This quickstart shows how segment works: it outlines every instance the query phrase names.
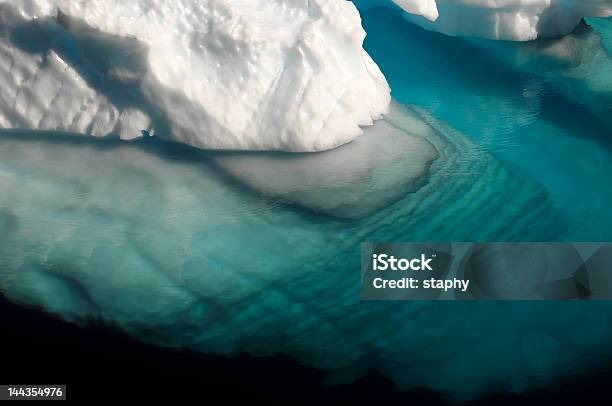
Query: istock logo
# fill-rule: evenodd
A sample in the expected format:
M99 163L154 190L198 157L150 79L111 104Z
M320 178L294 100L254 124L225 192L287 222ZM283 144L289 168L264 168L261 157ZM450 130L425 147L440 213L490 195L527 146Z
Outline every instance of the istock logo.
M404 271L408 270L419 271L429 271L433 270L430 264L434 257L428 258L425 254L421 254L420 258L413 258L409 259L403 258L397 258L394 256L390 256L386 254L373 254L372 265L374 270L378 270L382 271L389 270L398 271L396 270Z

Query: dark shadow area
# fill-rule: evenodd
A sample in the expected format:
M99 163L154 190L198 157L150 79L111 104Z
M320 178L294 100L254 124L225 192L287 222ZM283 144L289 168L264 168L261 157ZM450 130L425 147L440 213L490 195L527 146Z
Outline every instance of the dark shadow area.
M324 371L299 365L288 357L254 357L246 355L230 358L207 355L185 350L164 349L138 342L114 328L98 324L83 329L36 310L30 310L14 305L0 295L0 334L3 351L0 379L2 383L31 382L64 382L68 384L68 400L89 401L94 400L109 401L122 399L129 400L163 400L172 401L192 399L208 400L217 399L247 401L261 399L300 404L323 400L338 402L392 402L409 400L418 404L447 405L441 396L425 390L419 390L405 393L395 391L391 382L376 374L362 379L354 384L328 387L324 383L326 375Z
M34 309L28 309L12 304L0 294L0 341L2 345L2 366L0 370L0 382L11 384L68 384L68 399L82 402L95 400L102 401L134 400L177 401L190 399L203 401L215 399L250 402L262 400L295 404L329 403L366 404L452 405L442 395L426 389L403 391L397 390L392 383L375 372L350 384L331 386L325 384L326 372L315 368L304 367L287 357L254 357L246 355L229 358L207 355L191 351L160 348L139 342L111 327L96 323L84 329ZM561 378L549 385L537 387L522 394L510 394L501 389L491 388L491 394L484 394L482 398L462 403L474 406L495 405L583 405L606 404L612 393L609 383L612 379L612 372L609 361L601 360L600 366L587 375Z
M128 38L102 32L86 25L85 23L60 14L57 19L46 18L29 21L21 21L16 12L9 7L6 11L14 14L10 19L14 25L8 29L8 35L13 46L27 53L41 54L45 59L52 50L67 64L72 67L91 88L105 96L120 112L127 108L132 108L145 112L152 122L151 128L143 129L149 131L154 130L156 134L166 136L171 133L169 118L144 95L141 82L148 69L148 47L134 38Z
M602 108L601 113L595 114L589 107L571 100L563 93L555 93L551 86L547 86L547 90L543 94L540 114L546 120L552 123L570 136L582 139L589 139L599 143L604 148L609 151L612 151L612 119L608 122L602 119L602 116L612 117L612 109L606 109ZM560 116L559 111L568 112ZM588 132L584 129L588 125Z

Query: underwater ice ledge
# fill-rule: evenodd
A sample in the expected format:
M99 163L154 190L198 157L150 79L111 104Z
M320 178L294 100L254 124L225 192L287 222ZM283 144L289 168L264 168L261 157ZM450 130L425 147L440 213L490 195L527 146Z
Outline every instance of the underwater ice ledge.
M428 181L434 161L445 155L437 149L446 147L444 140L421 130L428 128L425 122L394 102L388 115L371 126L364 129L364 134L352 142L331 151L306 154L230 152L210 153L208 158L239 182L255 191L287 203L301 206L308 209L342 218L360 218L373 213L416 191Z
M475 397L480 389L501 381L518 391L526 386L530 376L548 377L556 371L572 370L582 350L604 331L606 309L545 303L540 306L496 303L467 307L462 304L364 303L359 299L358 245L365 240L449 240L468 239L481 240L550 239L560 223L542 186L498 160L421 110L405 107L391 114L392 123L430 141L442 156L433 162L428 182L390 207L353 222L309 215L234 185L203 157L210 153L179 145L140 140L131 143L37 132L2 132L0 139L0 284L1 293L16 302L41 308L83 325L93 319L109 323L144 341L176 348L186 347L209 353L266 355L284 353L306 364L333 371L337 380L350 380L374 368L405 389L422 386ZM499 357L500 349L521 342L511 359ZM443 354L445 368L432 368ZM333 188L320 198L334 199ZM533 350L541 345L550 351Z

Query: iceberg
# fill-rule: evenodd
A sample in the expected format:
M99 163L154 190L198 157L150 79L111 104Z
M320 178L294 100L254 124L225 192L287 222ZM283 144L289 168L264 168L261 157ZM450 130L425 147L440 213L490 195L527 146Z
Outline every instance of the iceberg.
M142 131L203 149L313 151L331 149L350 142L389 110L390 90L382 73L362 47L365 35L356 6L343 0L277 1L258 0L164 1L144 1L0 0L0 77L4 86L0 103L0 127L67 131L98 136L117 136L123 139L139 138Z
M612 17L612 0L606 0L425 0L356 0L357 5L366 9L375 5L398 7L405 11L405 18L427 29L449 35L476 37L501 40L527 41L542 37L558 37L571 33L584 17Z
M429 36L412 38L409 48L397 37L380 36L397 57L393 62L403 80L393 83L396 98L408 89L423 93L440 91L414 74L413 67L429 72L444 90L440 109L400 105L389 97L389 86L362 46L363 32L352 4L344 1L298 0L123 1L0 0L0 128L0 229L0 293L13 302L43 310L84 326L94 320L116 327L140 340L171 348L187 348L211 354L283 354L330 372L333 382L350 381L373 369L403 388L433 388L458 397L471 396L496 386L520 392L534 382L584 370L583 355L609 356L610 306L587 303L363 302L359 294L359 244L364 241L549 241L574 235L546 183L438 119L446 107L492 138L503 125L511 129L532 124L539 113L541 77L561 85L572 79L585 97L606 97L609 58L597 36L583 27L563 39L516 44L489 41L489 52L476 55L481 43L430 33L410 24L402 24ZM587 159L594 172L609 173L591 149L571 149L571 154L559 154L557 133L532 131L540 141L526 159L539 162L566 156ZM398 0L396 6L433 25L442 20L450 2ZM522 82L505 81L499 74L500 59L528 77ZM493 96L491 81L502 82L514 91ZM471 71L469 86L450 74ZM609 199L598 191L599 203L577 195L588 204L604 205ZM490 68L493 77L485 80L474 66ZM435 38L451 40L449 48L439 48ZM591 2L595 15L603 10L602 2ZM336 146L333 150L300 154L282 152L314 151ZM588 44L601 55L580 52ZM604 216L597 216L603 230L609 236ZM453 48L455 57L444 59L441 55ZM209 149L264 150L276 151L213 151ZM592 66L604 67L595 75Z

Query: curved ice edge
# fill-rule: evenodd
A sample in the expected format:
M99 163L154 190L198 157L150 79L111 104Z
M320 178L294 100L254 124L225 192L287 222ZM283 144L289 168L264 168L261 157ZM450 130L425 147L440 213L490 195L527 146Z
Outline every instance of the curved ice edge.
M492 169L500 165L496 160L462 134L445 125L420 108L400 104L394 101L391 105L389 114L366 129L364 134L355 141L331 151L308 153L205 151L178 143L170 143L152 138L153 148L144 147L164 159L179 159L213 166L230 182L257 195L262 195L280 203L340 219L354 220L363 219L401 201L413 207L411 215L418 217L420 201L428 201L432 206L444 205L445 199L438 196L448 181L455 182L466 172L475 170L465 163L474 160L487 163ZM29 133L43 134L93 140L85 135L26 130L4 130L10 133L25 136ZM142 145L147 145L148 138L130 141Z
M245 152L210 153L211 160L219 167L245 186L251 189L282 201L336 217L352 219L360 218L390 205L423 186L430 176L433 162L441 157L435 145L443 142L435 132L415 133L419 126L428 126L425 122L393 101L389 116L365 128L363 135L352 142L330 151L304 154ZM396 118L403 117L403 121Z

